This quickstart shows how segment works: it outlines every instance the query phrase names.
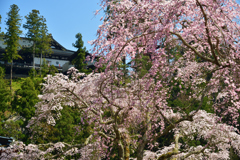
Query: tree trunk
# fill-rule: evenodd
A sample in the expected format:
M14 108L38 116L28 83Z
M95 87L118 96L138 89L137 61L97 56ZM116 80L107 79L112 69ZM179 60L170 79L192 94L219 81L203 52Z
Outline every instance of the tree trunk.
M145 124L146 122L146 130L145 130L138 147L137 150L137 160L143 160L144 149L146 145L148 142L148 131L151 130L151 123L149 123L150 121L150 115L148 111L147 113L146 120Z
M124 76L125 80L127 78L126 67L126 57L124 55L123 60L123 65L124 69L123 67Z
M143 160L144 149L146 142L142 142L141 145L140 143L137 149L137 160Z
M119 160L124 160L124 147L120 139L118 142L118 155L119 153L118 157L119 155Z
M129 144L126 144L125 147L125 160L129 160L130 156L130 149Z
M10 88L12 94L12 73L13 63L13 59L11 63L10 76Z
M33 42L33 69L35 70L35 60L34 62L35 54L35 42ZM35 71L33 73L33 77L35 77Z
M40 65L40 78L41 76L42 64L42 50L41 52Z

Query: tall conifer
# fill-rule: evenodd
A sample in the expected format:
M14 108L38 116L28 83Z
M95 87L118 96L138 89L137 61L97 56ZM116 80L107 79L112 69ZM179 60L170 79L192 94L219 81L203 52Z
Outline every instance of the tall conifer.
M42 56L42 54L47 52L51 52L50 44L51 40L51 36L47 33L46 19L42 16L40 16L40 12L37 10L32 10L32 12L31 12L26 16L25 17L27 21L23 26L26 29L28 29L26 36L29 40L33 41L32 51L33 55L33 67L35 70L35 63L34 58L36 53L41 53L41 58Z
M5 42L7 45L6 50L5 48L6 52L4 55L4 59L11 63L10 84L10 88L12 91L12 76L13 60L16 59L21 58L21 57L18 53L18 52L21 47L19 43L20 35L23 32L20 30L21 22L20 24L21 19L19 13L18 13L20 9L19 9L17 5L14 4L10 6L10 11L7 13L8 17L7 21L6 22L7 27L7 31L5 35Z
M51 34L48 33L48 31L46 23L46 19L42 17L42 21L41 21L42 23L40 29L40 44L38 45L39 47L41 56L39 57L41 57L40 60L40 76L41 76L42 60L42 56L47 54L51 54L52 52L51 45L52 37L51 39Z
M32 51L33 61L33 69L35 69L35 63L34 59L36 51L36 45L40 40L40 35L39 37L40 31L41 22L41 17L39 16L40 12L37 10L32 10L32 12L31 12L26 16L25 17L27 21L23 26L25 29L28 29L28 31L26 35L27 38L29 38L29 40L33 41Z

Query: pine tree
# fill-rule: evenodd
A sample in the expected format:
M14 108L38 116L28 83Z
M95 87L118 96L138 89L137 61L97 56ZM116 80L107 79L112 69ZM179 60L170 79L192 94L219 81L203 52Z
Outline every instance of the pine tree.
M70 63L74 64L79 71L80 72L82 72L87 73L91 71L89 70L87 70L86 67L87 63L86 65L85 61L86 51L87 53L86 47L82 47L84 46L84 42L83 42L81 33L77 33L75 37L77 38L76 42L72 44L72 45L78 49L71 58L72 62Z
M8 17L6 24L7 26L7 31L5 35L5 42L7 45L6 50L5 48L6 52L4 55L4 59L11 63L11 69L10 88L12 91L12 76L13 60L16 59L20 58L22 57L18 54L18 50L19 50L21 46L20 47L19 41L20 37L19 37L22 32L20 29L21 25L20 20L21 22L21 19L19 13L18 13L20 9L19 9L17 5L14 4L10 6L10 11L7 13Z

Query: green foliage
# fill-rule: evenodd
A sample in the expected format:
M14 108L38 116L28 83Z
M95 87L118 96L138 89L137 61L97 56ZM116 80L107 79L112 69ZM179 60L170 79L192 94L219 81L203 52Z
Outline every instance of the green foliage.
M32 48L33 57L35 57L35 53L40 53L41 55L41 61L42 59L42 54L48 54L52 53L52 50L50 46L51 45L50 43L52 39L50 34L48 34L48 32L46 24L46 19L42 16L40 16L40 12L39 11L34 9L26 16L25 17L27 21L26 20L26 24L23 25L24 28L28 30L26 37L30 40L34 42ZM35 68L35 64L33 64L33 68ZM41 75L41 72L40 73ZM34 75L35 77L35 74Z
M4 39L3 38L4 33L2 32L1 31L1 26L0 28L0 40ZM1 18L2 18L0 14L0 25L1 23ZM1 47L0 46L0 48L1 48Z
M40 70L41 74L41 77L44 77L48 74L50 74L54 76L56 72L57 74L59 72L57 68L53 65L52 65L49 67L47 62L44 58L43 61L42 66Z
M19 13L18 15L19 9L17 5L14 4L10 6L10 11L7 13L8 17L8 18L6 22L7 27L7 31L5 35L5 42L7 45L7 47L5 49L6 53L2 54L4 55L4 59L11 63L11 69L10 88L12 91L12 76L13 60L15 59L22 58L18 53L18 51L21 47L19 43L20 35L22 32L20 29L21 25L20 21L21 21Z
M14 79L12 83L12 88L14 92L18 90L19 89L21 89L21 86L24 81L24 78L17 78L19 79Z
M5 76L5 69L4 68L0 66L0 79L4 78Z
M86 51L87 53L86 47L82 47L84 46L84 42L82 41L82 37L81 33L77 33L75 37L77 38L76 42L72 44L72 45L78 49L72 56L70 59L71 63L75 65L75 67L80 71L78 72L89 73L91 72L91 69L88 69L86 68L87 64L85 63Z
M12 106L15 111L20 114L20 115L28 120L32 118L30 117L33 117L35 113L35 109L34 105L39 101L38 96L39 92L35 89L34 83L31 78L26 78L24 82L21 87L21 89L17 90Z
M41 76L45 77L49 71L48 63L47 62L45 58L44 57L42 64L40 71L41 69Z
M4 79L0 78L0 112L4 112L10 109L11 107L11 100L12 102L11 92L8 87L7 84L7 83Z
M43 82L43 78L39 77L36 77L33 79L32 80L34 84L35 90L39 91L37 92L40 93L41 93L42 85L41 85Z
M29 76L33 79L37 72L34 68L31 68L28 74L29 74Z
M46 23L46 19L42 17L41 16L42 20L41 18L40 34L40 44L39 42L38 46L41 54L47 55L45 54L51 54L52 52L51 45L52 37L51 39L51 34L48 33L48 31Z
M55 73L58 73L58 69L53 65L52 64L49 68L49 74L53 75L54 77Z
M28 29L28 31L26 35L27 38L29 38L29 40L33 41L35 45L39 44L41 40L40 37L40 29L42 24L41 23L43 16L42 18L39 14L41 13L39 11L34 9L33 11L32 9L32 13L31 11L26 17L25 15L26 20L26 24L25 24L22 26L26 29ZM32 48L35 54L36 49L34 45L33 48Z
M42 65L42 55L51 54L52 52L51 45L52 37L51 39L51 34L48 34L47 26L45 22L46 22L46 20L44 17L42 20L42 24L40 28L41 39L41 43L39 44L38 45L40 52L41 56L39 57L41 58L40 61L40 77L42 73L41 74L42 69L41 71ZM55 73L57 73L56 71Z
M124 78L125 80L129 79L128 72L128 67L129 67L126 63L126 58L122 58L124 59L118 64L118 68L123 71L121 72L124 74Z
M148 55L138 54L132 62L131 62L127 65L130 65L130 63L134 63L134 65L132 67L141 79L147 72L148 74L148 72L152 66L152 64L150 60L150 57Z
M0 118L0 135L2 136L9 137L13 137L17 140L22 140L26 135L25 136L22 132L22 128L21 127L23 123L23 121L22 120L14 121L4 121L4 120Z
M190 111L197 109L200 105L202 110L206 110L207 112L212 113L214 112L212 105L212 103L208 97L204 97L202 103L201 105L200 101L192 98L189 99L189 96L192 91L190 88L191 87L187 88L182 84L182 82L173 78L171 83L172 89L170 93L170 98L169 96L168 102L169 106L170 106L175 109L176 112L178 108L179 109L183 112L190 113ZM207 85L204 83L200 84L199 83L199 87L203 87L203 88ZM182 93L180 92L184 90L185 90L184 93ZM179 87L181 84L181 90L180 87Z
M21 126L23 121L12 121L8 120L13 114L11 111L11 104L12 98L10 90L7 87L7 86L6 82L2 79L0 79L0 134L1 136L12 137L16 138L17 140L22 138L25 136L21 131Z
M64 106L62 112L61 110L61 114L62 114L60 119L56 121L56 125L54 126L50 125L46 125L46 123L43 123L43 126L40 128L44 128L44 133L39 130L36 136L36 143L40 143L59 142L63 142L75 144L82 144L91 133L91 126L86 123L86 121L82 120L81 119L81 114L80 112L77 108L73 108L68 106Z
M8 62L12 62L15 59L21 58L22 57L18 54L18 50L19 50L21 46L20 47L19 41L20 37L19 37L22 32L20 29L21 25L20 21L21 21L20 15L18 13L20 9L19 9L17 5L14 4L10 6L10 11L7 13L8 17L6 24L7 26L7 31L5 35L5 42L7 45L6 49L6 53L4 55L4 59L8 61Z

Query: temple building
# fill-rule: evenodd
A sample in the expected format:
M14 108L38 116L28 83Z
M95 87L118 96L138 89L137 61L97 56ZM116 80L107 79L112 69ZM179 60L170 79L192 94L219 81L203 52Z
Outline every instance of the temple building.
M75 52L76 51L69 50L65 48L60 44L52 37L51 46L52 49L52 53L50 54L43 55L43 57L47 62L49 66L54 65L60 72L65 73L70 67L74 67L71 65L70 58ZM23 73L28 73L28 72L33 66L33 62L32 51L31 47L34 43L27 38L22 37L19 39L19 43L22 47L19 51L19 55L21 55L22 59L14 60L13 61L13 70L17 75L18 73L19 72ZM6 44L5 45L3 40L0 40L0 62L1 64L5 64L7 67L11 64L3 60L3 53L5 53L5 49L7 45ZM34 58L35 68L38 69L40 68L40 54L36 53ZM96 61L90 62L91 61L87 62L87 67L92 68L94 67L94 62ZM91 56L91 54L86 52L86 56Z

